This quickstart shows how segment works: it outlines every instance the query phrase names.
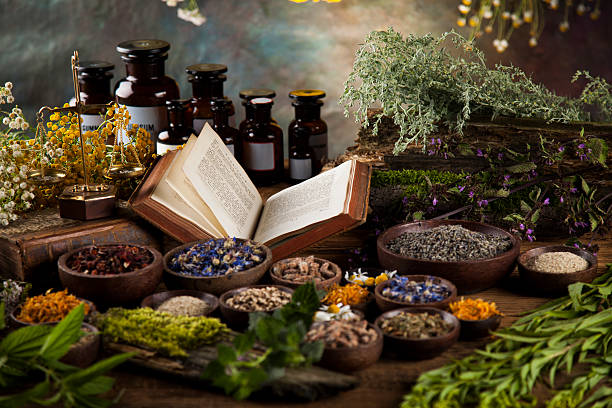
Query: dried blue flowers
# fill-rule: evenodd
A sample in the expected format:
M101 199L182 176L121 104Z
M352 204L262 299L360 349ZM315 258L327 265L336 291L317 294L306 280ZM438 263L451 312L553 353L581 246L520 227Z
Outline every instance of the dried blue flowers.
M429 277L424 281L414 281L406 276L397 276L389 280L388 286L383 288L382 295L390 299L401 302L412 303L430 303L442 301L451 295L451 291L447 286L442 284L434 277Z
M173 271L181 274L199 277L213 277L226 275L251 268L263 262L266 256L265 252L261 246L249 240L239 241L235 238L222 238L220 239L212 239L202 243L197 243L190 247L176 253L171 259L168 266Z

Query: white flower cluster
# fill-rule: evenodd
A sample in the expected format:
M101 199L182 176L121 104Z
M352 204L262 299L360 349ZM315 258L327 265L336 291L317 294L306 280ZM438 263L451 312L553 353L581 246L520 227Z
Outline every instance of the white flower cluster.
M6 82L4 86L0 88L0 104L8 103L10 104L14 102L14 96L13 98L12 92L13 84L10 82Z
M206 17L201 14L198 8L194 8L196 9L191 9L179 8L177 11L178 18L190 22L196 26L200 26L206 22Z
M176 7L178 3L183 1L185 0L162 0L162 2L164 2L170 7Z

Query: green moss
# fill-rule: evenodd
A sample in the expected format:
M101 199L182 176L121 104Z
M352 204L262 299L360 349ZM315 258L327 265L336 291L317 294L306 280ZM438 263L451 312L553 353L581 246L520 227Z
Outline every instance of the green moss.
M403 169L401 170L374 170L372 175L371 186L375 188L377 187L394 186L398 185L405 186L407 196L415 195L420 196L428 193L430 189L429 182L433 185L439 184L451 187L465 178L468 173L455 173L447 171Z

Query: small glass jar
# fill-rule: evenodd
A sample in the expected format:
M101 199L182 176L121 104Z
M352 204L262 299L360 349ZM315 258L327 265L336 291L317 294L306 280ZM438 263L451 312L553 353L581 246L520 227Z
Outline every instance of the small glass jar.
M167 101L166 104L168 127L160 132L158 136L156 148L157 154L162 155L168 151L173 150L186 143L191 135L195 133L191 125L192 121L191 106L191 101L186 99L182 100L179 99Z
M82 61L78 67L78 78L80 93L80 98L84 105L84 111L81 115L82 122L81 127L82 132L95 131L104 120L105 108L95 108L89 107L86 105L101 104L108 104L113 101L111 89L111 81L113 74L114 64L104 61ZM69 103L72 107L76 104L76 100L73 96ZM110 143L106 144L112 144L114 140L110 140Z
M229 115L231 111L231 107L233 107L232 102L229 98L213 98L211 101L211 110L213 114L213 124L212 126L214 130L220 137L224 143L234 156L235 158L240 158L239 151L236 144L238 139L238 130L229 125Z
M283 138L283 133L281 129L271 118L272 99L260 97L249 100L246 105L252 113L253 118L248 120L240 132L240 137L242 152L242 164L250 178L256 186L269 185L281 181L284 173Z
M211 102L213 98L224 98L223 83L228 78L224 74L228 69L226 65L204 63L187 66L186 70L189 82L191 82L193 95L192 99L193 113L193 126L198 136L207 121L212 127L213 117L213 113L211 109ZM233 125L233 117L235 110L233 103L230 101L228 115L229 120Z
M289 148L289 178L291 183L298 183L313 177L313 165L314 153L312 148L309 144L309 140L310 134L308 130L304 128L298 128L294 130L294 145Z
M239 95L242 100L242 104L245 108L245 119L241 122L239 126L240 132L246 124L248 120L253 119L254 115L254 109L247 102L255 98L266 98L273 99L276 95L275 91L270 89L247 89L240 91ZM275 119L271 118L272 123L277 123Z
M309 136L309 145L312 149L314 154L313 161L312 176L317 175L327 161L328 157L328 145L327 124L321 119L320 114L321 107L324 103L321 99L325 97L325 92L320 90L295 90L288 95L292 100L292 104L295 108L295 119L289 124L288 131L288 140L290 149L296 145L296 129L302 129L308 132Z
M130 124L136 124L150 133L154 145L156 145L158 133L168 127L166 101L180 98L178 84L171 78L165 75L164 61L168 58L169 43L161 40L130 40L118 44L117 49L126 65L127 76L118 81L115 87L115 97L118 104L126 106L131 117Z

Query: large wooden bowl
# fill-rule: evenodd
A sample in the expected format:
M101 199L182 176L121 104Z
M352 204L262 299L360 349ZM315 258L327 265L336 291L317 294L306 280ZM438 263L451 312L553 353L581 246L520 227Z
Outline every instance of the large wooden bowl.
M63 286L68 288L70 292L80 297L92 300L96 304L109 306L129 304L137 302L148 295L154 292L161 280L162 274L162 257L159 251L149 246L124 243L90 245L73 250L62 255L58 261L59 276ZM127 245L139 247L148 250L153 256L153 262L146 267L132 272L112 275L102 275L92 276L77 272L69 268L66 263L69 258L81 249L92 247L107 247L116 245Z
M435 276L421 275L404 275L407 277L416 282L422 282L428 279L432 279L437 284L446 286L450 292L448 297L438 302L422 303L412 303L395 300L387 297L382 294L382 291L390 284L390 280L383 282L376 286L375 291L375 297L378 308L383 312L390 310L401 308L417 308L428 307L442 309L442 310L447 309L449 304L455 300L457 296L457 289L453 283L447 280Z
M250 312L239 310L230 306L227 302L229 299L240 293L253 288L259 288L274 287L292 295L293 293L293 289L278 285L251 285L248 286L230 290L221 295L219 299L220 312L224 319L228 324L231 327L237 330L245 329L249 323L249 314ZM270 313L277 309L265 311Z
M415 313L419 313L426 312L432 314L440 314L445 321L452 323L453 327L450 332L441 336L422 339L413 339L387 334L383 332L384 336L385 351L402 358L418 360L431 358L441 353L453 345L458 339L460 332L460 324L457 318L448 312L439 309L427 307L421 308L411 308L395 309L384 313L375 320L375 326L379 327L383 320L390 318L402 312Z
M347 373L364 369L376 363L379 359L383 349L383 334L380 328L374 324L368 322L368 328L374 329L377 334L377 338L371 343L354 347L347 347L333 348L325 347L321 359L317 364L326 368L333 370Z
M209 239L205 239L185 244L173 249L165 254L163 258L164 282L169 289L184 289L195 290L210 293L219 296L229 290L241 287L255 284L261 279L272 263L272 252L266 245L260 245L265 253L265 258L262 263L248 269L227 275L211 277L198 277L180 274L171 270L168 266L170 261L175 254L196 244L201 243L205 243ZM238 243L246 241L241 239L237 239Z
M500 228L477 222L458 220L430 220L398 225L390 228L383 232L377 239L377 250L379 262L383 267L389 270L396 270L402 275L425 274L442 277L454 283L457 288L459 294L464 294L477 292L493 286L513 271L520 249L520 242L515 236ZM388 242L407 232L414 232L428 230L442 225L460 225L465 228L476 232L506 236L511 239L512 247L507 251L493 258L452 262L421 259L400 255L389 250L386 246Z
M330 261L320 258L315 257L314 261L320 264L327 262L331 265L331 267L334 272L334 276L328 279L319 282L315 284L316 289L327 289L335 284L339 284L342 278L342 270L338 265ZM304 284L306 282L298 282L282 278L273 273L273 268L277 265L290 262L296 258L288 258L276 262L270 269L270 277L273 283L295 289L296 288Z
M568 285L578 282L589 283L598 276L597 267L597 257L587 251L571 246L564 246L559 245L539 247L529 250L520 255L517 262L521 280L524 282L524 286L532 292L547 294L557 294L567 292ZM583 258L589 262L589 268L580 271L569 273L549 273L536 271L528 267L527 263L529 259L547 252L571 252Z
M78 342L72 345L66 354L62 357L60 361L67 364L82 368L85 368L92 364L97 358L101 343L99 330L94 326L84 322L81 327L88 330L92 335L86 339L87 341L80 343Z

